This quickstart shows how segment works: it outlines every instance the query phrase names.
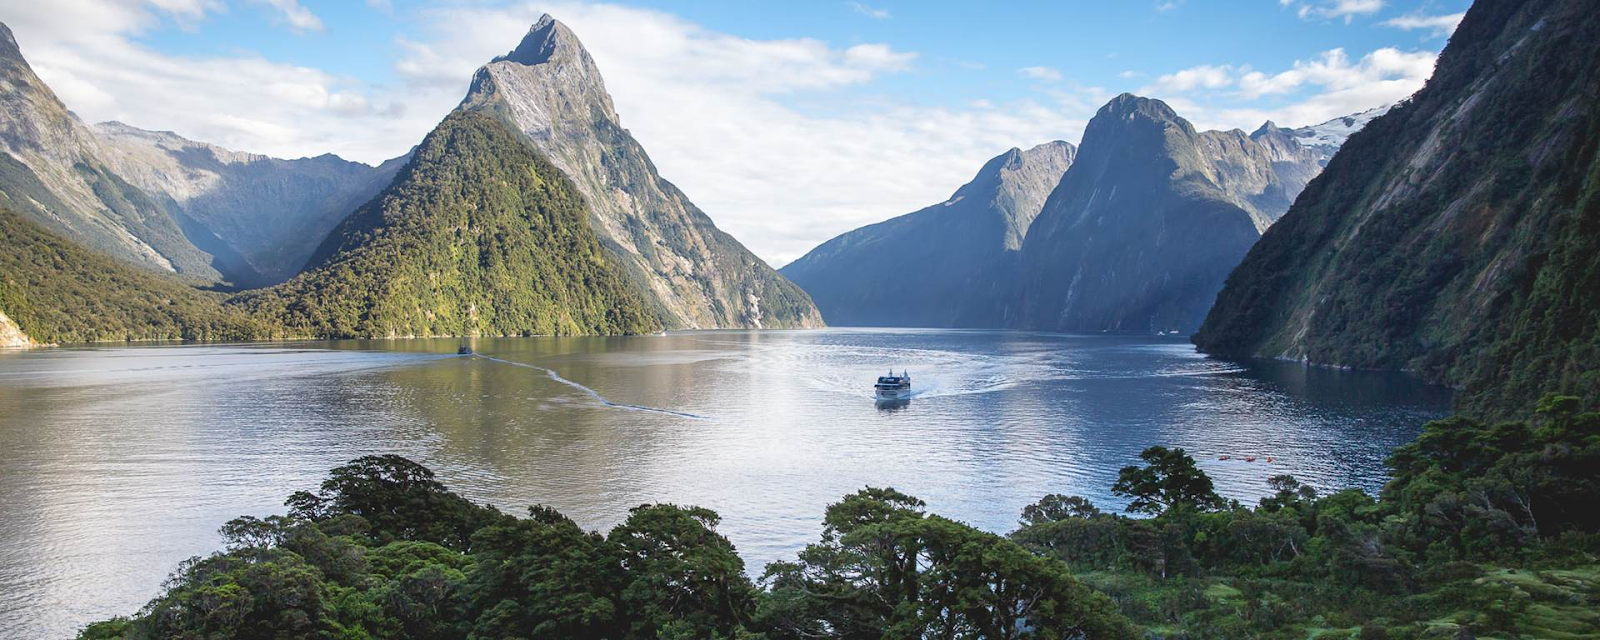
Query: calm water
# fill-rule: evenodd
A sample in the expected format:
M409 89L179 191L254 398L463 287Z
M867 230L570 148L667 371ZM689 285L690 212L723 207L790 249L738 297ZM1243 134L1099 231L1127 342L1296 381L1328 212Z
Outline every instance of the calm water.
M1397 375L1310 370L1291 364L1242 365L1204 358L1181 339L987 332L830 330L806 332L714 332L631 338L477 340L478 358L456 358L452 341L388 341L262 345L65 349L0 355L0 637L68 637L86 621L137 611L180 560L218 548L217 526L236 515L282 513L281 500L293 490L314 488L327 469L359 455L394 451L431 465L454 490L515 512L537 502L552 505L589 528L608 529L641 502L673 502L714 508L753 572L815 540L825 505L865 485L892 486L927 500L929 509L999 533L1011 530L1021 507L1050 492L1085 495L1104 507L1121 506L1106 491L1120 469L1150 443L1186 447L1228 496L1251 502L1263 493L1268 476L1289 472L1323 489L1382 486L1384 454L1448 408L1448 392ZM877 407L868 385L889 366L911 370L918 391L904 407Z

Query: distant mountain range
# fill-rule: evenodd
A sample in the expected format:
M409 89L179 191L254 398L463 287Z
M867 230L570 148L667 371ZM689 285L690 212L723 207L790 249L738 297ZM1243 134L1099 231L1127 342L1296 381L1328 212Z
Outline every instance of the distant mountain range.
M719 229L678 190L659 176L644 151L619 123L596 66L570 29L545 15L515 49L479 70L462 105L432 135L426 162L407 155L373 167L331 156L285 160L245 153L113 122L87 127L35 76L5 25L0 27L0 207L16 213L18 233L0 239L0 252L9 252L18 271L0 274L0 311L26 303L0 323L0 333L19 343L27 331L48 342L218 335L210 321L242 306L260 322L226 335L335 337L457 334L624 333L670 329L821 327L821 317L807 295ZM172 310L174 323L148 327L62 316L46 308L53 294L38 287L89 274L37 257L63 241L172 279L178 286L257 290L233 296L197 295ZM66 287L69 294L97 299L58 299L56 311L100 308L122 316L149 317L142 298L100 287ZM131 272L105 281L162 288ZM474 181L497 175L501 190Z
M1080 148L1059 141L1024 152L1016 149L990 161L971 182L944 203L837 236L780 270L810 293L830 323L850 325L955 327L1007 327L1073 331L1189 332L1197 327L1229 270L1323 168L1317 150L1300 145L1300 131L1282 129L1269 122L1250 135L1240 131L1198 131L1161 101L1124 94L1111 101L1089 122Z
M942 203L837 236L781 269L782 273L809 292L829 323L838 325L951 327L1000 326L1025 237L1045 200L1075 159L1077 147L1059 140L1027 150L1013 149L988 161L973 179Z
M1256 244L1228 280L1194 342L1206 352L1233 357L1269 357L1354 368L1409 369L1460 388L1471 413L1504 416L1526 409L1544 392L1574 393L1600 402L1600 89L1600 23L1589 0L1478 0L1460 23L1424 89L1355 132L1287 214Z

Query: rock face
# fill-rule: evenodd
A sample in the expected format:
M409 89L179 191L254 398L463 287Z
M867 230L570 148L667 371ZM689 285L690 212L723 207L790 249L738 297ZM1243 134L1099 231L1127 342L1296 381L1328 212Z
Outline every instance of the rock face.
M0 27L0 203L76 242L148 268L182 274L192 280L230 282L243 288L279 282L298 272L323 237L351 211L389 183L404 158L373 167L328 155L298 160L284 160L231 151L164 132L149 132L115 122L88 127L64 106L28 66L8 28Z
M1199 325L1224 279L1258 237L1287 208L1316 166L1315 156L1289 141L1269 124L1253 138L1240 131L1200 132L1160 101L1123 94L1102 108L1087 126L1077 158L1044 205L1023 244L1020 303L1007 320L1009 326L1064 331L1191 331Z
M974 179L956 191L947 201L879 223L856 229L829 240L780 271L809 293L829 324L859 326L1000 327L1023 242L1045 200L1072 163L1077 148L1059 140L1027 150L1013 149L987 162Z
M1356 133L1277 225L1270 229L1230 278L1195 341L1204 351L1231 356L1266 356L1353 367L1412 369L1462 388L1469 412L1498 416L1523 411L1544 391L1565 391L1600 400L1600 144L1600 26L1589 0L1478 0L1466 14L1424 88Z
M0 311L0 349L23 348L34 346L34 342L2 311Z
M346 216L390 183L406 156L373 167L327 154L312 158L286 160L224 149L210 144L188 140L170 132L152 132L113 122L95 125L107 165L118 175L148 193L165 200L189 240L212 257L223 277L243 288L281 283L299 272L319 243Z
M545 15L514 50L477 70L461 109L490 111L512 122L532 144L574 182L587 201L600 240L631 280L644 291L669 328L768 328L821 326L823 320L807 295L717 227L677 188L659 176L641 145L621 125L597 68L574 34L563 24Z
M392 184L340 224L318 252L319 262L310 270L277 287L241 294L230 305L249 309L253 317L280 318L290 334L333 338L483 335L553 335L643 333L659 329L655 316L599 244L583 199L571 182L537 152L505 120L484 111L462 110L451 114L426 138Z
M176 221L158 203L111 171L103 161L104 151L94 132L77 119L35 74L22 55L9 28L0 23L0 202L25 216L84 245L146 267L212 280L220 278L207 255L188 242Z

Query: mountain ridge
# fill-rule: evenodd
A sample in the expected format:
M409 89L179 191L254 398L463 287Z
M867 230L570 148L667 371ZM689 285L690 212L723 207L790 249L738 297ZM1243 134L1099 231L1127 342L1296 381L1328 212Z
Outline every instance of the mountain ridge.
M1467 410L1492 416L1506 408L1528 406L1544 391L1564 391L1599 399L1600 311L1593 283L1600 281L1600 156L1600 61L1600 31L1583 2L1566 0L1479 0L1467 13L1423 89L1355 133L1289 213L1265 235L1229 279L1194 342L1205 352L1232 357L1272 357L1356 368L1410 369L1463 390Z
M1068 142L1056 141L1023 150L1016 147L987 161L974 178L941 203L835 236L779 271L810 293L829 324L945 327L952 326L981 327L997 324L1014 261L1043 201L1072 162L1078 148Z
M594 225L602 241L627 274L651 300L669 328L801 328L822 326L823 321L808 295L720 229L673 184L660 177L642 146L622 127L595 62L568 27L546 14L532 27L515 49L478 69L459 109L488 110L512 123L545 156L574 182L589 204Z

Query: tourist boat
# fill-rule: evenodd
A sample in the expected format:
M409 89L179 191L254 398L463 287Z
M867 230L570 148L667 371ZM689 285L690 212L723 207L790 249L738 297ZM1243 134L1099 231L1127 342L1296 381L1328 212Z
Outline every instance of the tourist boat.
M891 370L887 376L879 376L874 386L876 398L880 400L887 400L908 399L911 395L911 378L908 372L904 372L900 375L895 375Z

